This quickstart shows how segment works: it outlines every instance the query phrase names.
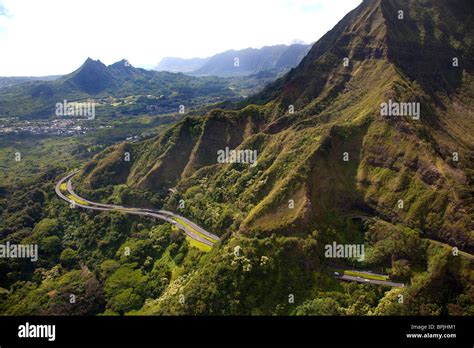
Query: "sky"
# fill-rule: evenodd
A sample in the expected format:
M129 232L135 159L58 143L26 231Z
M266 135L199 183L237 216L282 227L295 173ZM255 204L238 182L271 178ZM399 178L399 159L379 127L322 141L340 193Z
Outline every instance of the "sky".
M108 65L125 58L134 66L148 68L155 66L161 59L168 56L185 58L206 57L231 49L257 48L270 45L287 44L297 41L308 43L314 42L327 32L347 13L361 3L361 0L0 0L0 76L37 76L66 74L75 70L89 57L100 60Z

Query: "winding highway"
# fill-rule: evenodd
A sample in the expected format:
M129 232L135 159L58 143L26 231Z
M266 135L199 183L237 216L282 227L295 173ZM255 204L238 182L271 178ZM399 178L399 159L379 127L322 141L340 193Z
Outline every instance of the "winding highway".
M76 171L69 174L57 182L55 187L55 191L58 196L65 201L71 204L72 207L79 207L85 209L103 211L115 211L130 214L150 217L162 220L172 224L185 233L190 238L197 242L202 243L210 247L219 241L219 237L205 230L191 221L179 215L169 211L126 207L118 205L105 204L93 202L77 195L74 191L71 179L78 173ZM66 186L63 185L65 182Z
M184 217L169 211L127 207L123 206L93 202L76 194L72 185L72 179L79 171L75 171L64 177L56 183L55 190L56 194L63 200L71 204L72 207L79 207L85 209L101 211L115 211L135 215L150 217L162 220L172 224L185 233L190 238L196 242L204 244L210 248L221 239L219 237L207 231L188 219ZM356 275L344 274L344 270L339 270L330 273L337 279L345 281L351 281L402 288L406 285L402 283L393 282L387 279L383 280L373 279L373 276L386 277L386 275L380 275L365 271L358 271ZM465 253L471 257L472 259L472 255Z

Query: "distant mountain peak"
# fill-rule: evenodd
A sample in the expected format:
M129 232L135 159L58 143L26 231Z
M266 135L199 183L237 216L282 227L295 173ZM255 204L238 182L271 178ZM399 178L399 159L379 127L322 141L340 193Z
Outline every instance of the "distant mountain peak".
M97 66L97 67L101 66L102 67L106 67L99 59L95 60L89 57L88 57L82 65L81 67Z
M129 61L130 60L124 59L121 60L116 62L110 65L109 66L109 67L122 68L133 68L133 67Z
M96 93L102 90L107 87L110 83L112 79L106 65L99 60L94 60L90 58L87 58L83 65L77 70L71 74L67 76L73 83L77 85L79 89L85 92L90 93Z

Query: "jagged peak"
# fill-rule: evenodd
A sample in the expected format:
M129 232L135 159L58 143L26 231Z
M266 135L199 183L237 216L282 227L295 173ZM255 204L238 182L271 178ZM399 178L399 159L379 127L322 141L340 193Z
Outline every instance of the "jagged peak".
M95 60L89 57L88 57L82 65L82 67L93 66L97 66L106 67L99 59Z

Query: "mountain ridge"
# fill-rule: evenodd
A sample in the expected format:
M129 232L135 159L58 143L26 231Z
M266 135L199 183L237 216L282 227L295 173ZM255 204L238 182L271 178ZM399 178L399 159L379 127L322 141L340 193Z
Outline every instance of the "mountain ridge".
M261 48L249 48L238 50L233 49L204 58L195 58L189 59L166 57L154 69L159 71L164 70L168 70L174 72L181 72L196 76L218 76L222 77L231 76L242 76L256 74L267 71L271 71L280 74L297 65L308 51L310 45L296 43L288 45L281 45L265 46ZM238 58L238 62L234 60Z
M174 209L179 199L185 199L193 207L187 213L211 229L229 229L255 235L266 233L298 234L313 227L331 225L331 216L346 217L369 211L395 224L403 223L413 228L421 228L424 234L467 250L473 250L472 213L469 196L472 191L472 137L466 130L473 129L472 114L459 118L461 124L439 129L433 124L450 120L460 110L440 108L433 96L447 104L452 100L448 93L426 90L403 73L403 57L389 52L396 29L387 17L396 18L399 8L406 5L406 14L410 14L410 6L427 3L423 0L411 5L404 1L374 1L364 2L344 18L314 45L299 65L254 98L268 101L259 105L249 105L239 110L214 110L201 120L189 119L176 126L160 138L132 147L135 157L126 181L120 182L138 190L160 191L176 185L179 193L163 202ZM421 103L422 116L420 122L407 118L385 119L380 116L380 104L390 99L405 100ZM256 149L259 153L259 163L254 169L237 164L216 164L215 152L226 147ZM108 159L104 154L101 162L98 158L83 173L83 189L93 186L104 169ZM472 85L464 85L464 102L456 101L462 109L473 97ZM174 170L165 164L177 156L184 162ZM185 151L180 144L186 143L185 132L191 132L193 141ZM449 159L456 149L464 162L456 163ZM438 10L456 7L443 2L433 7ZM295 209L287 209L289 199L295 200ZM396 209L398 200L404 201L404 209ZM416 25L424 25L420 18L412 18ZM346 151L350 159L346 165L342 158ZM447 13L462 17L470 14L453 12ZM296 111L290 114L287 109L292 105ZM196 195L208 204L208 208L197 199ZM346 56L349 60L348 67L343 64ZM380 137L391 140L382 143ZM404 25L401 19L396 25Z
M107 66L100 61L87 58L81 66L70 74L61 76L52 81L31 81L0 89L0 117L19 116L23 118L46 118L54 115L55 104L64 100L74 101L107 97L122 98L130 96L144 96L151 95L160 100L152 100L143 102L138 108L136 112L148 113L147 103L151 103L163 113L177 112L180 104L186 104L189 109L203 104L202 100L210 103L222 101L227 98L240 99L239 91L234 91L230 87L240 83L244 89L246 84L250 90L261 83L257 80L252 82L236 81L215 77L197 77L185 75L181 73L158 72L134 67L125 59Z

